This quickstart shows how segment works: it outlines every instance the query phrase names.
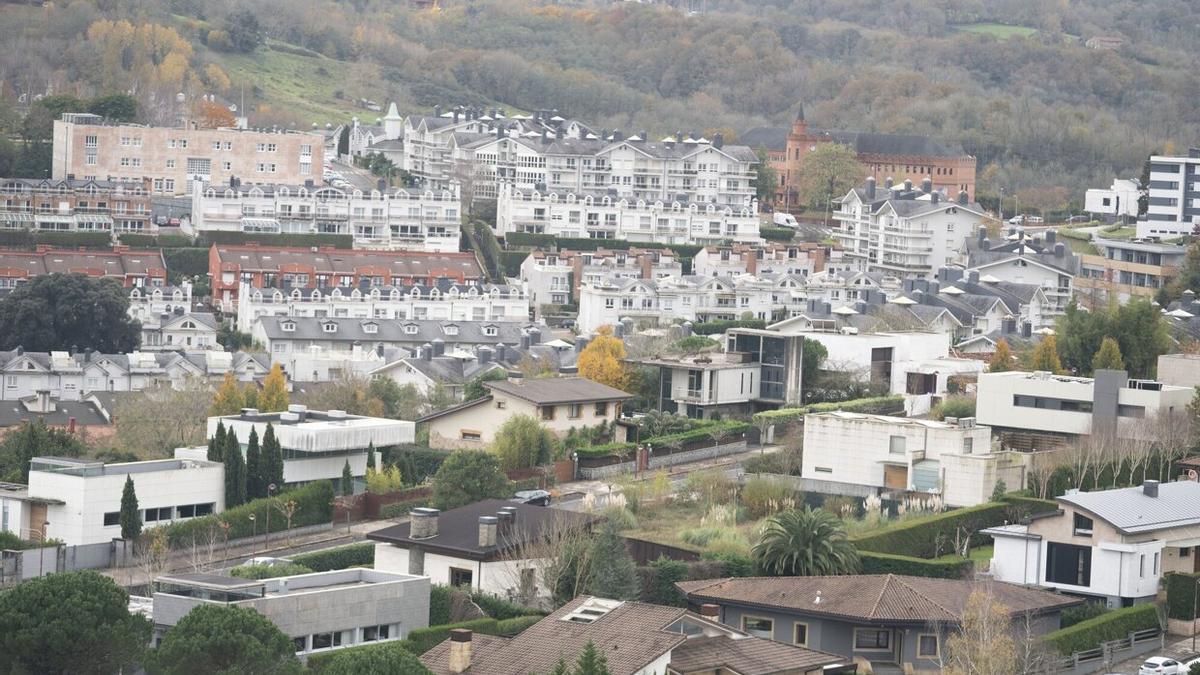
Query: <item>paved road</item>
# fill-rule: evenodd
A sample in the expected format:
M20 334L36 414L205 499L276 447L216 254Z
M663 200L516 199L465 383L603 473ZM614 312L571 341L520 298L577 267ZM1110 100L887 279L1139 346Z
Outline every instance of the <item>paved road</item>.
M1154 651L1138 657L1115 664L1106 672L1118 675L1137 675L1141 665L1147 658L1154 656L1166 656L1184 663L1200 656L1200 652L1193 648L1193 639L1189 637L1184 638L1179 636L1169 635L1163 649ZM1200 639L1195 644L1200 648Z

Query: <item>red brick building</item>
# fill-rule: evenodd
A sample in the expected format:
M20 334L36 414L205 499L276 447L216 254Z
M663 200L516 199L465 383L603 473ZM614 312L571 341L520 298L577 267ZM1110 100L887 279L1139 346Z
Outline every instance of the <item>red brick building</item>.
M56 248L46 245L39 245L35 251L0 248L0 288L14 288L19 282L41 275L55 273L77 273L99 278L115 278L120 280L125 287L165 286L167 278L166 265L160 250L134 250L124 246L113 246L112 251Z
M337 249L330 247L266 247L255 244L241 245L213 245L209 254L209 272L211 276L213 302L227 308L236 305L239 285L244 281L254 287L293 288L306 289L357 286L432 284L443 279L465 284L481 283L485 280L483 272L473 254L460 252L376 251Z
M873 176L881 186L889 176L898 184L907 179L918 185L926 177L932 180L934 189L944 189L948 195L957 195L960 190L966 190L970 199L975 197L976 158L964 152L960 146L935 138L915 135L828 131L809 129L802 109L790 129L782 127L760 127L746 131L738 141L755 149L766 148L771 165L777 172L777 185L774 200L775 209L786 211L794 210L806 201L798 190L798 178L806 156L823 143L841 143L854 148L868 175Z

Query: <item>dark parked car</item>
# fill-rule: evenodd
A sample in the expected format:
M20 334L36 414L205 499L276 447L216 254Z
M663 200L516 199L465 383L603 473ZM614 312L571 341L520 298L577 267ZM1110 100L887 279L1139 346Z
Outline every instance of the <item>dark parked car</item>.
M524 490L517 493L508 501L526 504L541 506L548 506L551 501L551 496L549 492L544 490Z

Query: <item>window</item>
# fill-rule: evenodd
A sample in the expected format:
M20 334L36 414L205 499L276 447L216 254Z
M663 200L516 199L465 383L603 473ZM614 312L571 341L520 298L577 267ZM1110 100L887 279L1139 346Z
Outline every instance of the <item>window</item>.
M449 572L449 581L451 586L456 587L464 586L468 587L472 586L473 572L469 569L450 567Z
M1091 537L1093 532L1093 520L1076 512L1074 515L1074 535L1076 536Z
M473 441L477 441L481 440L481 432L478 431L462 430L460 434L461 440Z
M1178 554L1180 558L1185 558L1190 557L1191 553L1191 547L1181 547Z
M917 654L918 658L938 658L940 654L939 636L932 634L919 634L917 638Z
M599 402L594 404L594 415L598 417L603 417L607 416L608 412L608 402Z
M103 522L105 527L120 525L120 512L109 512L104 514L104 520Z
M389 639L390 635L390 625L379 625L377 626L368 626L363 628L363 634L362 641L366 642Z
M540 408L541 416L542 420L551 421L555 419L555 406L543 406Z
M1092 551L1090 547L1050 542L1047 546L1046 582L1085 587L1090 586L1090 572Z
M890 454L896 454L903 455L906 451L906 438L903 436L890 436L889 451Z
M808 636L808 624L800 622L795 622L793 630L793 644L800 646L807 646Z
M1139 556L1139 575L1140 579L1145 577L1145 563L1146 557L1144 553Z
M854 650L861 651L889 651L891 631L887 630L868 628L854 628Z
M972 454L973 450L973 438L963 438L963 454Z
M497 400L495 401L496 405L496 409L505 409L506 407L506 401L502 400Z
M742 618L742 630L747 633L756 637L768 639L773 639L773 620L754 616L744 615Z
M293 638L294 646L296 653L304 653L307 649L307 636L302 636Z
M568 405L568 419L579 419L582 415L582 404L577 403L573 403Z

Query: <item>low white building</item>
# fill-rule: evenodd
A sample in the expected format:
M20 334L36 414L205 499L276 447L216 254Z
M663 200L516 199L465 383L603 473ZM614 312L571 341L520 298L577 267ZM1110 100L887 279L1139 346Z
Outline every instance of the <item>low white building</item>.
M1136 218L1139 213L1139 201L1141 194L1139 182L1133 179L1114 179L1112 185L1106 189L1092 188L1085 192L1084 211L1092 214L1114 218Z
M368 448L372 445L376 448L415 442L415 422L351 415L339 410L311 411L302 405L290 405L288 412L264 413L248 408L236 415L208 417L206 437L213 437L219 424L236 435L244 450L252 428L261 440L270 424L284 453L284 485L300 484L325 479L340 479L344 465L348 460L354 477L366 476Z
M728 242L761 243L756 201L736 206L697 202L648 200L589 193L523 192L504 184L497 202L497 234L502 237L512 233L543 234L566 238L617 239L633 242L648 242L670 244L703 244Z
M238 331L253 332L256 321L263 317L298 317L403 320L478 321L525 321L529 320L530 298L521 285L461 284L446 281L435 285L384 285L365 288L347 286L307 289L256 288L244 282L239 287L237 314Z
M156 317L148 317L141 323L141 341L140 348L144 351L194 351L223 350L217 339L219 323L213 314L204 312L187 312L178 310L171 313L165 313Z
M807 278L826 269L826 262L834 251L841 259L841 251L829 246L813 243L786 244L775 242L767 242L761 245L706 246L696 253L692 260L692 273L698 276L734 276L744 274L756 275L763 274L792 275Z
M133 480L141 517L146 528L224 511L224 468L222 464L202 460L170 459L108 464L88 460L52 457L36 457L31 460L28 486L5 485L0 490L0 529L30 540L58 539L68 545L83 545L109 542L121 536L119 520L123 490L127 476Z
M750 354L734 352L711 352L697 355L671 357L667 356L633 360L637 364L658 369L659 393L658 409L683 414L694 419L708 419L732 415L747 415L755 412L755 403L761 400L762 372L761 364L753 359Z
M1156 600L1162 574L1169 572L1193 573L1198 571L1196 546L1200 545L1200 483L1189 481L1165 483L1149 480L1141 486L1083 493L1074 491L1056 498L1060 510L1028 522L985 529L980 532L994 537L994 552L989 571L996 580L1025 585L1037 585L1077 595L1085 595L1103 599L1112 608Z
M1175 415L1185 415L1195 392L1192 387L1173 386L1150 380L1130 380L1124 371L1101 370L1092 378L1062 376L1044 372L1008 372L986 373L979 376L977 388L977 414L980 423L1000 429L1063 437L1087 435L1106 429L1113 430L1123 439L1148 433L1148 425Z
M874 487L893 492L921 492L939 494L948 506L971 506L987 502L999 480L1009 489L1016 490L1024 487L1026 462L1019 452L993 452L990 428L976 425L973 417L943 421L841 412L806 414L804 422L804 453L801 477L829 488L829 483Z
M186 312L192 311L193 289L191 282L185 281L178 286L135 286L128 289L129 299L129 317L144 323L164 314L173 314L180 309Z
M435 584L461 586L509 598L525 598L526 602L550 596L541 571L546 561L540 558L528 558L521 555L540 539L569 528L591 528L593 516L553 508L489 499L444 512L429 508L413 509L410 521L368 533L367 538L376 542L374 567L377 571L426 576Z
M527 287L531 301L540 312L540 305L556 305L571 304L578 300L580 286L585 283L597 283L606 278L643 279L659 279L682 275L682 265L671 249L648 249L608 250L601 248L594 251L534 251L521 263L520 279Z
M237 232L249 234L324 234L353 236L356 248L403 249L444 252L459 250L460 224L462 211L457 187L451 185L440 191L383 188L366 191L328 186L246 185L212 185L193 193L191 228L196 232Z

